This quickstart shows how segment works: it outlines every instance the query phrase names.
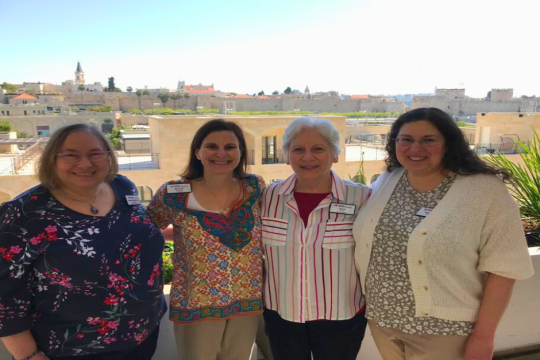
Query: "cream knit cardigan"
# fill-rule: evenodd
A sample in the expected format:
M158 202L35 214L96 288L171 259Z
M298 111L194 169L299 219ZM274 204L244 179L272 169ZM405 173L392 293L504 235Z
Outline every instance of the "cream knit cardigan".
M483 287L488 272L512 279L526 279L534 274L525 239L518 206L507 190L505 185L496 175L483 175L457 176L454 183L430 215L423 219L410 235L407 251L408 270L416 305L415 317L427 316L457 321L476 321L483 294ZM355 256L356 267L360 276L362 289L365 294L365 280L370 258L375 229L386 205L405 169L397 169L381 175L373 188L373 193L358 215L353 227L353 232L356 243Z

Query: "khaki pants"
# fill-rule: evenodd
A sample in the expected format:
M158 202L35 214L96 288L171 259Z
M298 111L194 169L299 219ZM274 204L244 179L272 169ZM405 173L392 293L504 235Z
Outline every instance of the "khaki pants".
M395 329L379 327L368 321L376 345L381 355L384 360L459 360L464 359L465 346L470 336L419 335L411 335Z
M180 360L247 360L249 359L260 319L260 315L251 315L253 316L237 317L227 320L208 320L192 325L174 324L175 339Z

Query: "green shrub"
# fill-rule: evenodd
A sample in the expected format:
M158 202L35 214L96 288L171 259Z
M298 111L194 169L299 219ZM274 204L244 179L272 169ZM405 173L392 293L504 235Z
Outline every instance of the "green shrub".
M10 132L12 129L11 123L9 121L5 120L0 120L0 132Z
M24 138L30 138L31 136L27 133L23 131L18 130L16 131L17 133L17 138L21 139Z
M231 115L286 115L290 114L295 115L307 115L314 114L314 112L310 111L296 111L293 110L289 111L229 111L228 113Z
M516 141L520 152L520 156L525 166L515 163L509 160L504 154L500 153L491 154L485 159L494 165L507 170L512 176L512 185L509 189L513 196L520 206L521 213L526 217L532 218L536 220L540 220L540 139L538 133L533 128L533 140L531 144L527 145L520 141Z
M206 113L218 114L220 113L218 109L197 109L197 113L205 114Z
M129 112L133 114L142 114L142 111L138 109L130 109Z
M348 112L342 113L334 112L336 113L328 112L319 113L322 115L334 115L345 116L349 118L395 118L399 117L402 113L396 112L386 112L378 113L356 112Z
M172 241L166 241L163 253L163 270L164 280L165 284L172 282L173 274L173 263L172 258L171 258L174 252L174 246Z

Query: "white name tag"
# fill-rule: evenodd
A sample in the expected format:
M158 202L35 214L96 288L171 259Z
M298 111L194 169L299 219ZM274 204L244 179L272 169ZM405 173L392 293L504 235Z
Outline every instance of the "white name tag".
M356 205L344 204L332 203L330 207L330 213L336 213L340 214L355 215Z
M172 185L167 185L167 194L184 193L190 193L192 192L191 188L191 184L170 184Z
M416 216L423 217L427 217L433 210L432 208L424 207L422 207L416 214Z
M126 195L126 200L129 206L130 205L139 205L142 203L137 195Z

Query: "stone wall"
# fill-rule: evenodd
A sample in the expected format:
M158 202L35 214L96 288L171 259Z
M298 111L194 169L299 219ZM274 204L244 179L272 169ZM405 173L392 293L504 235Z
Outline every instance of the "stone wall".
M461 99L451 99L441 96L414 96L411 109L414 109L424 107L435 107L445 111L451 115L472 116L479 112L517 112L521 109L522 101L520 100L504 101L495 102L482 99L463 98Z
M236 111L284 111L297 110L319 112L356 112L360 111L371 112L403 112L406 108L403 102L386 102L379 99L353 100L325 99L309 99L298 97L283 97L279 99L259 99L255 98L241 99L201 96L193 96L187 99L183 98L176 101L176 107L172 98L166 102L166 107L170 108L196 110L198 106L207 109L216 109L223 111L225 101L232 101L236 103ZM71 103L93 103L111 106L113 110L127 111L131 109L139 109L139 99L135 93L74 93L66 96L66 102ZM155 104L160 103L159 107L163 106L160 99L155 96L141 96L141 109L153 109Z

